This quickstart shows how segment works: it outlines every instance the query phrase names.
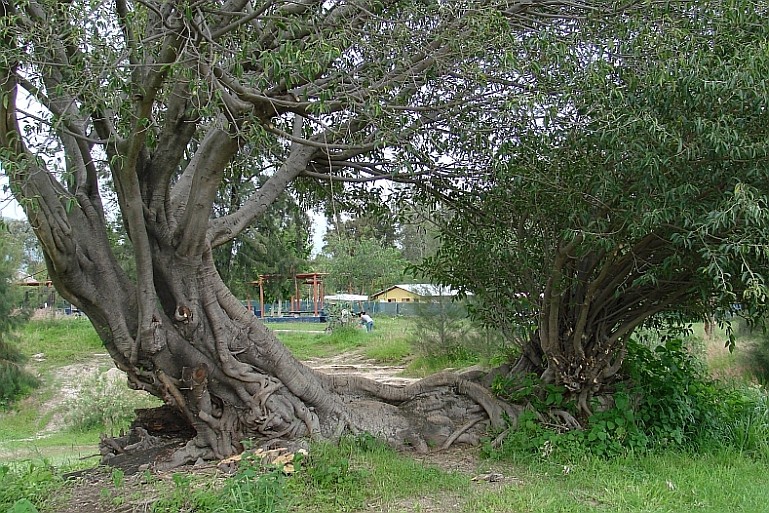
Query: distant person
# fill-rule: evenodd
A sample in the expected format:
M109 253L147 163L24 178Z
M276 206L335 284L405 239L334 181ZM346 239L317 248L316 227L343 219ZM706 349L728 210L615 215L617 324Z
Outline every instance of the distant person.
M361 325L364 326L367 332L371 332L373 330L374 322L371 316L370 316L364 311L360 313L360 315Z

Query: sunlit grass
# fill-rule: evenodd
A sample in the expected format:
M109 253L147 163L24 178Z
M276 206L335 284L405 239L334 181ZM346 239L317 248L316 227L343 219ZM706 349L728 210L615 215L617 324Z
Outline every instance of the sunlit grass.
M553 513L607 511L630 513L684 513L692 511L711 513L733 512L756 513L766 511L769 492L764 483L768 465L736 453L703 454L666 453L640 457L631 456L609 460L593 459L580 463L565 465L552 462L538 462L526 461L524 465L516 465L521 485L493 491L482 491L469 500L462 510L469 512L530 512Z
M42 370L54 367L75 363L92 357L94 353L104 353L105 349L89 320L84 317L78 318L50 320L34 320L27 323L18 331L18 339L16 343L21 352L28 356L42 353L45 359L35 367Z
M391 363L401 361L409 357L411 349L408 337L410 336L410 325L408 319L387 317L382 316L375 319L375 326L373 332L366 332L355 321L346 326L334 328L330 333L308 333L309 329L295 331L289 327L277 329L275 324L269 326L276 330L276 335L291 351L297 358L302 359L325 357L351 351L360 351L368 358L378 361ZM304 323L287 324L291 326Z
M476 355L441 355L437 356L420 356L415 358L409 362L404 372L405 375L415 377L425 377L447 369L463 369L477 364L481 362L481 358Z

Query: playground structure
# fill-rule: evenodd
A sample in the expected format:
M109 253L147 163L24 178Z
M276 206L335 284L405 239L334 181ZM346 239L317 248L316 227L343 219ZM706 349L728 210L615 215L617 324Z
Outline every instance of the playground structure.
M265 283L271 280L285 280L286 276L278 275L259 275L257 280L250 283L259 287L259 310L254 310L254 314L267 322L327 322L327 317L324 310L324 286L323 279L328 273L311 272L313 273L298 273L293 276L294 293L291 297L288 310L283 312L281 307L277 312L271 311L268 315L265 309L264 290ZM304 286L309 286L309 300L303 300L301 293Z
M37 280L34 276L30 275L22 278L15 284L25 290L24 291L23 307L34 308L32 318L49 318L74 315L80 317L79 309L58 295L50 279L46 279L42 281Z

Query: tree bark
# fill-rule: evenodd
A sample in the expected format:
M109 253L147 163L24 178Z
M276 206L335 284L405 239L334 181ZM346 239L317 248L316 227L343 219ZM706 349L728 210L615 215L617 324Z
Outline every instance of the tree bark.
M409 446L421 451L454 443L477 443L490 426L501 428L505 425L504 417L516 418L519 410L496 399L482 386L451 373L438 374L403 389L352 376L324 375L309 368L294 358L269 330L233 296L220 280L208 251L196 268L167 255L156 264L162 268L184 270L170 274L156 273L156 289L167 287L170 293L158 294L162 308L155 312L149 335L141 337L135 360L130 357L130 348L113 338L125 321L101 311L97 305L84 305L84 311L92 320L103 319L104 323L94 322L121 369L126 371L133 386L156 395L178 410L196 432L195 438L175 454L170 464L177 465L202 459L223 458L241 451L243 440L254 438L263 440L300 438L335 439L345 433L370 433L400 447ZM197 291L195 298L180 291ZM177 282L171 287L163 279L172 279Z

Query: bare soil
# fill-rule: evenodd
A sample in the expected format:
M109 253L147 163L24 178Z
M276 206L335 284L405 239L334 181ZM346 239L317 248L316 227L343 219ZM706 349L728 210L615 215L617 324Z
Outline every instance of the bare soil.
M350 374L363 376L373 380L395 385L405 386L416 381L418 378L409 378L400 376L405 367L401 365L391 365L381 364L369 359L357 352L348 352L328 357L308 359L303 363L318 371L330 374Z

